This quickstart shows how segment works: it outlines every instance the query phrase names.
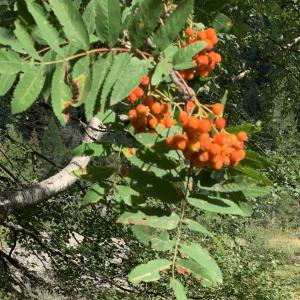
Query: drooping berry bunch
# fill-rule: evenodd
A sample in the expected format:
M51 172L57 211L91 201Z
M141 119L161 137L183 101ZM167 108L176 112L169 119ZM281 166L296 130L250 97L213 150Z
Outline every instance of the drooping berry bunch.
M133 103L144 96L144 90L139 86L132 90L128 97L128 101L131 103ZM144 87L148 86L150 82L150 78L146 75L141 77L141 86Z
M210 28L196 32L192 28L188 28L185 30L185 34L187 37L187 41L182 43L181 46L185 47L189 45L198 41L202 41L206 43L206 48L194 57L194 62L197 64L196 68L189 69L185 70L181 70L180 73L185 80L192 80L197 72L201 77L207 77L216 67L216 65L222 61L221 55L211 50L215 47L218 42L218 38L216 32L214 28Z
M167 145L172 149L181 150L185 158L191 162L196 167L200 168L207 167L219 170L226 166L230 165L234 167L238 165L240 161L244 159L246 155L244 148L244 143L248 138L246 132L239 132L237 135L226 132L224 129L226 125L226 120L221 117L223 110L223 105L220 103L215 103L210 110L208 106L200 105L197 114L190 113L188 112L192 105L188 104L189 108L179 114L179 121L182 125L183 133L168 137L166 141ZM213 118L207 116L209 115L203 109L209 110L214 116Z
M136 109L131 109L128 114L131 122L134 128L136 133L149 131L155 134L155 128L158 126L162 126L165 128L169 128L176 124L176 121L172 118L171 111L171 107L170 103L164 103L160 101L156 101L154 97L150 96L146 96L143 100L143 102L137 105Z

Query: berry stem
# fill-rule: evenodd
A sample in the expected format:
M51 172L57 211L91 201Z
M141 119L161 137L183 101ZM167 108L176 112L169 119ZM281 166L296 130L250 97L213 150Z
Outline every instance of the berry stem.
M189 188L189 184L191 177L192 170L192 166L190 166L188 173L188 175L186 187L184 197L181 201L180 217L180 221L177 230L177 235L173 258L172 263L172 278L175 279L175 267L176 261L178 254L178 249L181 239L182 229L185 213L186 203L187 205L186 199L188 194Z

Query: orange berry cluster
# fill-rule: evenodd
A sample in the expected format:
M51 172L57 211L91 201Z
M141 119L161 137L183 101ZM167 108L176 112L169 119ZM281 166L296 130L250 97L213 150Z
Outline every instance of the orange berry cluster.
M238 135L228 133L223 130L226 126L226 120L220 116L223 112L223 108L222 104L218 103L212 106L212 112L217 116L216 120L208 117L204 118L189 114L187 111L182 111L179 116L179 121L182 125L183 133L172 136L167 138L166 142L170 149L174 149L181 150L185 158L191 161L193 165L199 168L208 167L220 170L225 166L230 166L234 167L238 165L240 161L244 159L246 155L244 148L244 143L248 138L246 133L242 131L237 134ZM221 133L215 128L222 129Z
M170 103L161 103L160 101L156 101L152 96L146 96L143 101L143 103L138 104L136 108L129 111L128 115L131 122L136 132L145 132L149 130L150 132L155 133L155 128L160 125L165 128L169 128L176 124L176 121L172 118L171 113L171 107Z
M197 41L202 41L206 43L206 49L197 54L194 58L194 60L197 66L194 68L185 70L181 70L180 73L185 80L192 80L194 77L196 72L203 77L207 77L216 67L216 65L222 61L221 55L211 50L215 47L218 42L218 38L216 32L214 28L209 28L205 30L199 31L197 33L191 28L186 28L185 33L188 38L187 42L182 43L182 47L186 47L188 45L196 42Z
M139 86L132 90L128 97L128 101L131 103L133 103L139 99L144 96L144 90ZM148 86L150 82L150 78L147 76L142 76L141 79L141 86Z

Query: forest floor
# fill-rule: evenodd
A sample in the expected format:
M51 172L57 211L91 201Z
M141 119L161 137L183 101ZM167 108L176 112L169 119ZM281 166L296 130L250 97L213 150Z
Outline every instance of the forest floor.
M246 241L247 246L251 246L251 243L256 243L256 245L260 245L264 248L274 249L284 253L286 259L283 261L274 259L273 263L275 267L275 270L269 271L262 276L269 278L271 281L284 282L284 286L288 288L292 296L291 300L300 300L300 228L288 231L284 231L274 228L267 228L254 226L247 229L248 233L255 236L255 239L241 240ZM44 267L36 259L33 255L29 255L23 262L31 269L36 271L41 276L46 279L47 277ZM60 300L66 298L56 295L50 295L46 292L40 291L39 299L44 300ZM25 251L23 249L17 249L16 253ZM4 250L8 251L8 248ZM138 297L133 299L139 299Z

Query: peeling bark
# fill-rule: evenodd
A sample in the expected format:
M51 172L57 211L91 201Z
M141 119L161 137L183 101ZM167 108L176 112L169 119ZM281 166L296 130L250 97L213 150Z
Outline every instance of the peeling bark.
M55 175L41 182L25 188L23 189L13 191L11 190L0 192L0 212L4 212L7 213L14 209L22 208L28 205L32 205L46 200L67 189L76 182L77 178L73 173L79 169L85 168L88 164L91 158L90 156L79 156L73 158L67 166ZM100 129L101 122L98 118L94 117L89 123L82 141L84 143L94 142L94 140L98 140L105 134Z

